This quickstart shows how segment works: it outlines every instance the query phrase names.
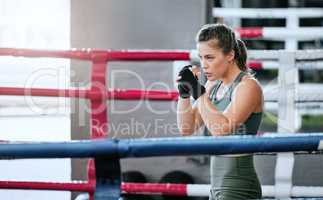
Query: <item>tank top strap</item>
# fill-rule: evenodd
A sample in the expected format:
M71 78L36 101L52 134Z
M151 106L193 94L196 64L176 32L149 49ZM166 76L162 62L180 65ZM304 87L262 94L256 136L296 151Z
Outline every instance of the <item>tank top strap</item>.
M215 84L214 85L211 90L209 97L211 100L215 100L216 99L216 95L217 91L220 86L221 82L220 80L216 80Z
M231 101L231 94L238 83L239 83L244 75L246 75L246 72L242 71L241 71L230 86L229 90L228 91L230 94L229 93L230 99ZM216 100L216 95L218 90L222 83L222 81L220 80L216 80L215 84L214 85L211 90L209 97L212 100Z
M230 100L231 102L231 99L233 91L235 88L240 82L244 75L245 76L247 73L243 71L241 71L236 78L232 84L229 89L229 94Z

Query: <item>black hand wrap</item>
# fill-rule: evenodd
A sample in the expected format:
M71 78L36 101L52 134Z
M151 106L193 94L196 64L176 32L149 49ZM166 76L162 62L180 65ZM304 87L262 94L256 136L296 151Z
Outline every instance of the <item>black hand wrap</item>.
M187 98L191 95L195 100L205 93L205 87L199 83L198 79L197 78L192 72L190 68L193 66L189 65L184 67L183 68L179 73L178 76L179 76L178 83L178 89L179 93L182 98Z

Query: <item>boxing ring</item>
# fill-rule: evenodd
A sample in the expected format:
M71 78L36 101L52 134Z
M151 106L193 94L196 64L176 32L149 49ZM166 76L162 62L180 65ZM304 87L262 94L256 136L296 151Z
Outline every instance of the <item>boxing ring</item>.
M109 61L193 61L197 52L184 50L172 51L114 51L92 50L49 51L22 49L1 49L0 51L0 56L35 57L47 57L72 59L88 61L92 62L91 75L91 87L87 89L76 89L20 88L0 87L0 95L57 97L89 99L91 106L90 135L92 140L64 142L40 142L36 143L26 142L2 141L0 145L0 158L5 159L53 158L92 158L88 164L88 182L57 183L49 182L0 181L0 188L7 189L23 189L56 190L88 192L90 199L109 199L114 200L119 199L121 193L169 194L184 196L206 196L209 185L159 184L149 184L121 183L120 159L164 156L203 155L216 155L250 153L262 153L262 154L283 152L308 153L321 153L323 146L323 133L301 134L288 134L288 131L283 131L278 134L266 134L259 136L231 136L206 138L202 137L150 139L106 139L108 130L97 127L108 123L106 101L111 99L118 100L132 100L177 101L178 93L174 91L109 89L106 84L106 72ZM292 68L302 66L297 62L321 62L323 55L323 51L315 50L288 52L282 51L249 51L250 60L269 62L282 63L282 67L277 69L285 71L285 66ZM289 84L288 79L283 82L279 82L278 90L264 96L266 101L290 106L291 105L323 102L323 91L318 91L318 95L290 95L288 88L281 88L281 84ZM313 188L294 186L289 193L294 197L323 197L322 188ZM264 196L277 196L276 188L272 186L264 186ZM93 110L103 106L102 112L98 113ZM307 92L309 87L302 90L303 94ZM286 61L286 54L290 57ZM101 87L96 87L99 82ZM286 112L283 108L280 112Z
M198 185L170 184L150 184L124 183L121 185L120 179L121 175L119 159L126 158L135 158L165 156L204 155L219 155L249 153L268 153L283 152L306 153L322 153L323 145L323 133L301 134L288 134L270 134L259 136L238 136L216 137L207 138L203 137L176 138L150 139L124 139L120 140L114 139L88 140L67 142L35 143L28 143L2 142L0 146L0 157L9 159L44 158L93 158L96 166L96 184L87 183L69 184L58 183L16 182L0 182L0 187L8 189L36 189L59 190L81 191L90 193L94 192L95 199L119 199L121 189L126 193L163 194L185 196L204 196L208 194L205 192L209 186ZM311 188L314 190L308 194L322 195L321 188ZM294 190L294 195L304 195L302 188L296 187ZM273 189L264 187L265 191ZM197 191L188 194L187 191L193 191ZM105 165L104 169L101 165ZM198 188L202 189L200 192Z

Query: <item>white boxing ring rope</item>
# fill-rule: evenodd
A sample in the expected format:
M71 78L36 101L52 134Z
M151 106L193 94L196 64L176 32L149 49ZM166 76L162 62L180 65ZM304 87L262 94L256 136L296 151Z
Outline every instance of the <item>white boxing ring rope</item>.
M321 8L287 8L289 9L283 8L213 8L212 13L213 13L213 17L227 17L248 18L285 18L292 17L296 16L300 18L308 18L323 17L323 9Z

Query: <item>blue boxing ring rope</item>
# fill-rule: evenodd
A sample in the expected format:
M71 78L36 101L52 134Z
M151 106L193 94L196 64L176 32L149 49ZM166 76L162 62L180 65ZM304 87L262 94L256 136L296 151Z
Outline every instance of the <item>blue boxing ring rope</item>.
M119 200L121 193L121 184L120 179L121 175L120 164L120 159L125 158L136 158L145 157L168 156L199 155L221 155L230 154L253 153L301 152L310 153L320 153L323 148L323 133L316 133L306 134L302 133L296 134L285 134L266 134L259 136L227 136L205 137L176 137L162 138L140 139L108 139L56 142L0 142L0 158L5 159L51 158L93 158L97 169L96 175L97 181L94 196L94 200Z
M301 133L297 134L271 134L260 136L232 136L200 137L176 137L162 138L140 139L112 139L90 140L59 142L3 142L0 143L0 158L22 159L31 158L87 158L105 156L103 157L124 158L168 156L201 155L221 155L230 154L253 153L295 152L306 152L319 151L323 149L323 133L314 133L308 134Z

